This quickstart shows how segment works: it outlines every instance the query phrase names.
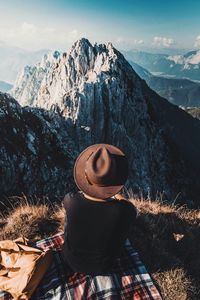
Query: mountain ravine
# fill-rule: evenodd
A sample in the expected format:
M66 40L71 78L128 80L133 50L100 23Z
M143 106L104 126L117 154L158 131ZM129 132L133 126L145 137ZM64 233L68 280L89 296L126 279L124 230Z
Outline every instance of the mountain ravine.
M144 81L140 79L120 52L115 49L112 44L92 46L88 40L82 39L75 43L69 51L60 55L51 65L40 80L34 99L30 104L56 113L56 118L60 118L60 130L55 131L57 138L65 132L62 127L69 128L70 140L74 141L74 152L77 153L93 143L110 143L120 147L128 155L129 165L129 180L126 185L132 188L134 192L138 194L142 193L156 197L157 194L162 193L164 198L174 202L175 197L179 202L186 202L190 205L197 204L200 190L199 182L200 168L199 154L200 148L200 122L159 96L148 87ZM29 110L35 113L36 108L26 108L20 108L21 112ZM56 190L52 178L52 183L49 189ZM36 71L33 75L32 80L37 82ZM63 142L67 138L61 139L63 147L68 145ZM51 158L52 166L58 163ZM59 191L61 194L69 189L66 185L65 191ZM71 171L70 167L66 172L66 176ZM55 182L59 178L55 175ZM50 145L46 148L51 150ZM23 125L26 126L26 119ZM44 181L44 185L49 184Z

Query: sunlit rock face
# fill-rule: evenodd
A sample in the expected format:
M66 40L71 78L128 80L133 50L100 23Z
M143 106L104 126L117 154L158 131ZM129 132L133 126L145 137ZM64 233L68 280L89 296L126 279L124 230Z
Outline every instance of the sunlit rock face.
M22 70L18 75L16 79L15 83L10 93L13 97L19 101L22 106L28 105L32 105L36 95L41 86L41 84L44 78L48 71L56 65L59 59L60 54L58 51L54 51L44 55L40 63L37 64L32 66L25 66Z
M177 195L180 201L184 199L190 202L197 196L198 184L195 176L200 173L200 163L196 162L199 154L200 146L199 134L200 130L200 123L156 94L140 79L126 60L111 44L92 46L88 40L82 39L75 43L67 53L60 54L49 66L46 70L42 80L35 75L31 78L37 82L36 88L32 89L25 85L23 93L33 94L32 100L26 104L43 108L48 111L56 112L57 117L61 118L70 129L70 133L75 144L74 150L79 152L93 143L110 143L120 147L128 157L129 163L129 180L127 184L137 194L142 193L153 197L162 192L168 200L173 201ZM23 104L22 100L18 97L19 102ZM59 136L59 129L56 134ZM187 141L191 141L190 146Z

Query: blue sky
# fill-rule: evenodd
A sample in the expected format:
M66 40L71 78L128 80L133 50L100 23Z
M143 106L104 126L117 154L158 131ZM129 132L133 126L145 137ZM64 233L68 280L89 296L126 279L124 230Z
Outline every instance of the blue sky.
M28 0L0 0L0 43L11 44L19 47L31 49L51 48L63 50L67 48L76 40L81 37L86 37L93 42L105 42L110 41L120 49L143 48L147 47L162 48L200 48L200 0L170 0L166 1L162 0L106 0L97 1L93 0L36 0L32 1Z

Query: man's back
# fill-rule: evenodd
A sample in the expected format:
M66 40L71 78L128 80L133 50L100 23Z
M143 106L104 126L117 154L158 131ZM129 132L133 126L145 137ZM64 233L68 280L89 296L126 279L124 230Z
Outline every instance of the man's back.
M136 213L133 205L125 200L118 201L112 198L101 202L90 200L84 197L82 193L75 194L69 194L65 197L64 204L66 210L67 220L65 227L65 233L64 256L66 261L73 270L79 272L96 275L97 274L102 274L106 271L108 271L114 257L119 255L125 240L127 237L130 224L134 222Z

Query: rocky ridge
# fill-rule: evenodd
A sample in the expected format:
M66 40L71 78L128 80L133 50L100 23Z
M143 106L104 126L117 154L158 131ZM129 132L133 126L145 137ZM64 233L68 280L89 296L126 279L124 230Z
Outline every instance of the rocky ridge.
M66 190L73 186L72 179L72 175L69 170L72 170L72 165L73 157L77 155L75 149L74 142L70 137L70 128L62 118L52 112L48 112L42 109L32 108L29 107L23 108L11 97L7 94L0 93L0 175L0 192L1 196L19 195L23 193L27 195L37 195L39 196L48 195L51 199L58 195L64 194Z
M21 105L23 106L28 105L32 105L34 101L36 95L46 74L49 70L51 68L55 65L59 59L60 53L57 51L53 51L55 52L50 52L44 55L40 63L35 64L37 65L31 66L25 66L22 70L18 75L16 79L15 83L10 93L12 95L17 99L18 99Z
M183 109L193 116L195 118L199 119L200 121L200 108L198 107L186 107L188 108L183 108Z

